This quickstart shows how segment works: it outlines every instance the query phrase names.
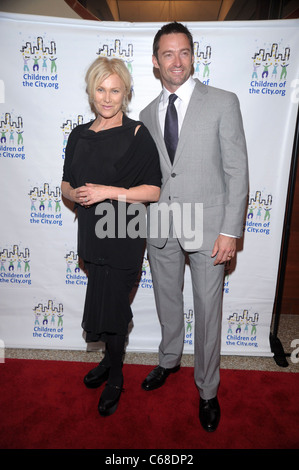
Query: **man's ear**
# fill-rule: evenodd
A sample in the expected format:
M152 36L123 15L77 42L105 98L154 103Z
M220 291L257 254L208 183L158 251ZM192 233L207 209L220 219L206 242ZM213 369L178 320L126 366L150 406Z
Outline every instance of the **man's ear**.
M155 68L159 69L159 64L157 59L155 55L152 55L152 62Z

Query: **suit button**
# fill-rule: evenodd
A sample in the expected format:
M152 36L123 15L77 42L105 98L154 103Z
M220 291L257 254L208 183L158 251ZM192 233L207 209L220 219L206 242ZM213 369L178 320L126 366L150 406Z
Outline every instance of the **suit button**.
M172 177L174 177L172 178L176 177L176 173L172 173L171 176Z

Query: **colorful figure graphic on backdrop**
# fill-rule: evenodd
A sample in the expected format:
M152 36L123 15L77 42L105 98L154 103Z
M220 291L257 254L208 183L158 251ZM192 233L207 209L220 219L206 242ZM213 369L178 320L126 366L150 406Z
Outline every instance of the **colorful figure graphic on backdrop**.
M133 59L129 60L127 60L126 63L126 65L128 69L131 74L133 73L133 69L132 64Z
M26 42L21 48L20 52L22 53L23 61L23 72L31 72L28 64L29 60L33 60L32 71L35 72L42 72L45 76L48 72L48 65L47 61L49 60L51 64L50 70L52 75L57 71L57 67L56 60L57 62L56 49L56 43L52 40L49 45L44 45L44 37L38 36L35 40L31 40ZM34 77L32 77L27 73L25 79L33 84ZM58 86L52 87L56 89L59 87ZM50 83L54 85L53 81L55 81L55 79Z
M192 322L193 321L190 320L186 321L187 326L186 333L191 332L192 332Z
M39 69L39 64L38 62L40 58L40 56L34 56L33 61L34 59L33 71L38 71Z
M234 324L234 321L230 319L228 321L228 329L227 334L231 334L233 333L232 328Z
M273 67L272 74L271 78L276 80L277 78L278 69L279 61L277 58L274 62Z
M17 130L16 133L17 131L18 139L18 145L23 144L23 135L22 137L23 131Z
M18 136L18 145L23 143L23 138L21 134L23 133L23 120L21 116L14 117L11 112L5 112L4 117L0 115L0 125L1 139L1 143L6 143L9 138L9 143L13 148L15 144L15 132ZM16 151L16 148L7 149L12 152ZM12 154L9 155L12 156Z
M36 210L35 203L37 200L37 199L34 195L30 195L31 205L31 211L35 211Z
M272 43L269 48L263 47L258 50L258 52L255 52L253 58L253 68L252 79L257 79L257 67L263 64L263 69L262 78L264 79L269 77L269 68L272 64L273 67L271 77L272 81L277 79L278 68L279 64L281 65L282 69L281 68L280 80L285 79L287 75L287 71L286 67L289 65L288 63L290 56L290 47L286 47L280 53L278 43Z
M259 68L261 64L259 59L254 59L253 62L253 68L252 79L256 78L257 80L258 76L257 74L258 66Z
M45 210L45 204L44 206L45 199L41 198L40 201L39 210Z
M262 210L262 206L259 204L256 216L256 220L257 219L259 220L261 217Z
M3 252L2 252L0 256L0 267L1 265L0 269L1 273L3 271L6 271L5 267L6 259L7 261L6 256Z
M10 134L9 141L12 146L14 143L14 131L12 130L10 130Z
M63 146L64 148L67 144L68 138L69 137L70 131L63 131Z
M30 259L26 258L23 260L24 264L24 269L25 273L28 272L30 272L30 269L29 260Z
M56 63L57 57L51 56L49 59L51 63L51 74L56 72L57 71L57 67Z
M54 198L55 204L55 212L59 212L61 211L61 207L60 205L61 199L57 198Z
M46 212L50 215L54 210L54 203L55 205L55 213L61 212L61 208L60 204L61 200L61 192L59 187L57 186L52 189L50 188L49 183L44 183L41 188L36 186L29 190L29 194L31 205L30 219L32 224L34 219L40 221L40 214L36 213L37 207L40 212ZM50 221L50 224L56 224L60 226L63 224L61 218L56 215L55 219L59 219L61 220ZM54 219L54 215L52 215L51 219Z
M282 69L281 71L280 80L287 77L287 71L286 67L290 64L285 63L287 62L285 60L281 65Z
M251 335L255 335L257 331L256 330L256 324L254 321L252 324Z
M212 63L210 62L205 61L203 64L204 66L203 77L207 77L205 76L209 77L210 74L209 65Z
M249 196L248 206L248 210L247 219L253 219L254 215L254 211L257 210L255 217L256 220L261 220L262 216L263 209L264 211L263 221L270 220L270 210L272 210L272 199L273 199L271 194L267 194L266 196L262 196L262 191L255 191L254 196Z
M6 133L8 132L7 129L6 130L5 128L1 130L1 143L6 143Z
M18 257L17 262L17 270L20 271L21 269L21 257Z
M67 265L66 271L67 273L71 273L72 259L69 255L66 259L66 267Z
M62 313L58 313L57 315L58 319L58 325L56 326L61 327L63 326L63 315Z
M76 262L75 271L74 269L75 273L81 272L80 271L79 262Z
M253 218L253 212L255 208L255 207L256 206L253 205L249 206L248 217L247 215L248 219Z
M42 69L43 73L47 73L47 57L44 53L43 58Z
M267 205L264 209L265 210L264 221L269 220L270 220L270 212L271 208Z
M9 271L14 271L14 261L15 260L11 259L9 261Z
M266 63L263 65L264 69L262 74L262 78L267 78L269 73L269 71L268 70L271 64L271 61L270 63Z
M51 196L49 196L48 201L48 211L51 212L52 210L52 200Z
M23 60L24 64L23 69L24 72L29 72L29 70L28 61L30 60L30 56L25 55L25 53L21 54L23 55Z

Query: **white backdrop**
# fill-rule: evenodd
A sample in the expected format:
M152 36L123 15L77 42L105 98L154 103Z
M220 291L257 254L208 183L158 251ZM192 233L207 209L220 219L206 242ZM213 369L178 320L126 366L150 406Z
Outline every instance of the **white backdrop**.
M76 249L77 224L73 213L62 201L60 187L66 142L72 127L93 118L88 106L84 80L86 69L98 54L122 58L131 72L134 84L134 93L129 116L138 120L139 113L161 90L161 83L154 78L151 60L153 38L161 23L137 23L96 22L0 13L1 64L0 89L0 197L1 219L0 258L0 338L7 347L74 349L87 349L80 327L87 281L84 272L80 269ZM294 85L299 74L299 20L279 20L262 22L186 23L195 37L195 76L207 84L235 92L240 100L248 146L250 177L250 194L244 236L235 264L227 268L224 287L222 341L222 354L270 355L269 336L279 259L289 172L298 103L294 98ZM160 340L160 331L154 303L151 275L145 252L142 274L132 305L134 320L128 346L129 351L156 351ZM184 293L185 299L185 352L193 352L193 306L189 269L187 265Z

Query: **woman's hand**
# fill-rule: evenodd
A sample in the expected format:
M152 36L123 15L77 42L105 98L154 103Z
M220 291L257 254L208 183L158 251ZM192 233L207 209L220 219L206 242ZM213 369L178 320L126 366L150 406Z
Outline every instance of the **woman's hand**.
M77 188L72 188L68 182L63 181L61 186L63 195L70 200L79 204L84 207L88 207L92 205L108 199L131 203L138 203L155 202L159 200L160 192L160 187L149 185L141 185L128 189L110 186L88 183Z
M110 186L88 183L85 184L87 185L77 188L77 195L80 200L80 204L86 207L90 206L93 204L98 203L110 198L110 190L109 192Z
M85 207L88 207L94 204L110 198L109 193L109 186L99 185L87 183L88 184L75 188L74 188L67 182L63 181L61 187L63 195L68 199L72 201Z
M84 207L88 207L92 205L103 201L109 198L109 186L86 183L87 184L76 188L69 188L68 196L67 197L73 201L83 206Z

